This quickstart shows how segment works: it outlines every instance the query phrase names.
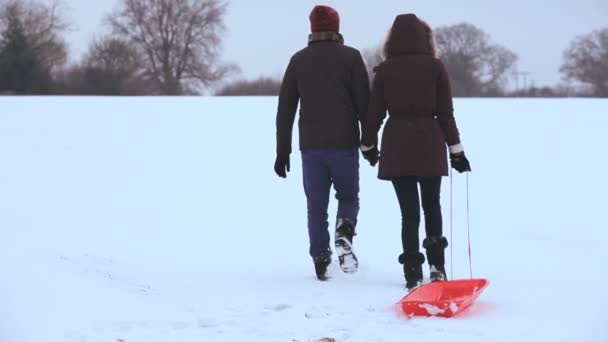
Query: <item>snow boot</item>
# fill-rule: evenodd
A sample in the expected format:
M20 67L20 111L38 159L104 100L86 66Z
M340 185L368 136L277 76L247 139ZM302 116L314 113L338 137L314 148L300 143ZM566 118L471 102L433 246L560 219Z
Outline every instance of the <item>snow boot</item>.
M432 236L426 238L423 242L423 247L426 249L426 253L430 270L430 278L431 282L443 281L447 280L447 275L445 269L445 249L448 245L448 242L446 238L442 236Z
M401 254L398 259L399 263L403 265L404 275L406 282L406 288L408 292L412 290L421 284L423 280L423 276L422 265L425 261L424 254L420 253L414 254Z
M330 264L332 260L331 255L332 253L330 249L322 252L317 256L313 258L315 268L315 272L318 280L325 281L329 279L329 276L327 271Z
M335 246L337 255L338 255L340 267L344 273L355 273L358 269L358 260L354 251L352 243L353 243L353 237L356 235L354 223L349 219L338 219L335 235Z

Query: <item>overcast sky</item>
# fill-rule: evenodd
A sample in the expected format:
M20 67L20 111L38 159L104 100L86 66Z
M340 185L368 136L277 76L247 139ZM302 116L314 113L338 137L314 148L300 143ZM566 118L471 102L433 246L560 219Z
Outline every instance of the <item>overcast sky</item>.
M506 46L519 56L518 69L530 72L535 85L552 85L560 81L559 69L563 51L574 37L608 25L608 0L463 0L457 1L435 0L414 1L402 0L328 0L322 1L300 0L230 0L226 21L227 30L223 48L223 59L241 66L243 77L251 78L263 75L280 77L291 55L305 46L310 27L308 16L313 6L317 4L332 5L341 15L341 29L347 44L361 50L378 45L383 39L395 16L402 13L415 13L435 27L467 21L481 28L489 34L493 42ZM91 38L107 31L103 24L103 16L117 7L120 0L65 0L69 7L68 16L74 25L72 31L67 34L72 60L78 59L87 48Z

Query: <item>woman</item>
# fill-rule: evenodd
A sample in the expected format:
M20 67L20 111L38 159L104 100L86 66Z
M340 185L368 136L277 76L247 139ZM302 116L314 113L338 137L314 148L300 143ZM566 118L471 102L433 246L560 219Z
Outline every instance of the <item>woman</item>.
M463 149L454 117L450 85L447 70L435 54L433 34L429 26L412 13L396 17L383 49L384 61L374 69L375 73L368 112L363 121L361 148L365 158L373 166L379 161L378 179L392 181L402 213L402 236L403 252L398 259L403 266L406 288L410 291L421 283L423 278L422 265L426 258L420 251L419 241L420 207L418 185L420 185L421 199L425 217L426 237L423 242L429 267L431 282L446 280L444 251L449 242L443 236L440 194L442 176L448 176L446 144L449 148L451 164L460 173L471 170ZM388 119L382 135L382 154L378 148L378 134L388 111Z

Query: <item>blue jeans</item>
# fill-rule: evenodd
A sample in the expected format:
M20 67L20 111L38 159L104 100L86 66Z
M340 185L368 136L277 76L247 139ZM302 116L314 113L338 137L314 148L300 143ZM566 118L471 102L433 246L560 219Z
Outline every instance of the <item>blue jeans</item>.
M328 228L328 211L330 190L333 183L338 201L337 219L349 219L356 225L359 208L359 149L354 148L339 150L319 150L302 152L303 180L305 193L307 198L308 228L310 244L310 254L313 258L329 248L330 238Z

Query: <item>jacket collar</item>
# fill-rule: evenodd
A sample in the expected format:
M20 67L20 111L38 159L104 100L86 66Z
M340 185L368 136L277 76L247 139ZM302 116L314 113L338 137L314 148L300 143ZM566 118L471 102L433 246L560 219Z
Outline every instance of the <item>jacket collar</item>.
M341 44L344 44L344 40L343 36L339 33L333 32L314 32L310 34L309 33L308 41L309 45L318 42L328 41L331 42L337 42Z

